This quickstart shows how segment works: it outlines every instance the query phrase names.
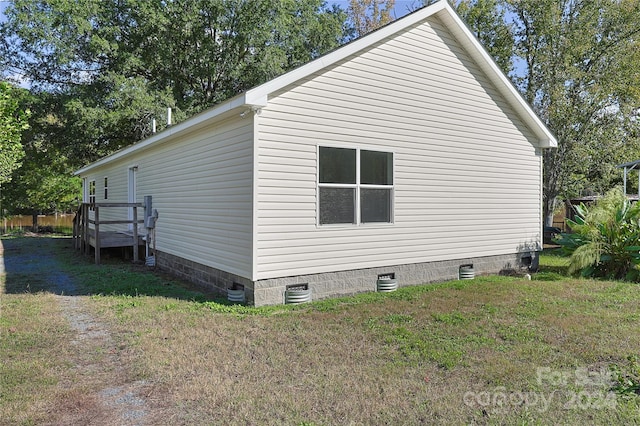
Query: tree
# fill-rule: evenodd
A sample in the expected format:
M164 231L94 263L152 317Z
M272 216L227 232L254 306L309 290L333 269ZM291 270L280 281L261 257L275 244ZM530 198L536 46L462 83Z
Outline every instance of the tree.
M544 211L548 223L558 197L569 198L586 189L601 193L620 179L616 177L615 164L629 161L640 154L640 141L638 137L640 94L640 74L636 71L640 65L640 3L636 0L598 0L588 1L566 0L507 0L508 6L514 18L517 57L525 64L525 72L516 82L524 96L559 140L558 148L544 152Z
M455 9L496 62L505 74L509 75L512 71L513 64L512 62L514 39L511 28L506 22L506 11L499 0L459 0L456 5Z
M14 0L5 9L6 21L0 23L0 69L5 75L18 75L30 82L34 103L33 130L24 136L23 142L29 158L21 169L13 171L14 181L3 196L13 210L59 208L78 195L77 181L69 177L72 170L150 135L152 119L157 118L158 130L162 130L167 107L171 107L176 122L311 60L336 47L346 40L346 14L337 7L328 8L322 0L171 0L165 1L133 0Z
M348 10L349 17L352 23L355 37L360 37L372 31L389 23L394 19L391 14L395 5L395 0L350 0Z
M64 157L55 152L44 150L40 147L34 146L26 150L28 155L21 168L14 173L14 180L2 191L2 205L7 207L9 214L29 214L36 215L42 213L64 212L76 210L81 196L81 188L82 184L80 179L71 175Z
M59 96L48 94L26 96L24 101L33 113L30 118L29 128L23 132L23 148L26 154L20 167L13 171L11 181L2 188L2 205L11 214L31 214L48 213L60 211L69 211L75 208L81 195L81 182L79 178L72 176L73 164L61 148L65 145L57 139L66 137L65 126L56 110L61 106Z
M16 0L5 9L7 21L0 24L4 42L0 46L2 67L31 81L33 93L58 96L55 114L64 134L53 140L74 164L85 164L150 135L151 120L156 117L161 131L167 106L174 108L174 122L198 112L302 64L334 48L344 41L346 13L336 8L327 8L321 0L274 0L252 1L228 0L175 0L169 1L127 0L59 0L55 2Z
M340 9L324 9L322 0L223 1L200 0L188 2L168 2L164 8L152 10L140 9L145 13L154 15L138 16L136 20L145 23L137 27L133 37L139 47L136 56L141 58L150 82L158 88L171 87L177 106L191 113L224 100L307 62L340 45L344 39L343 28L346 16Z
M48 142L55 145L55 149L68 158L72 167L78 167L87 164L152 134L152 120L157 119L157 131L166 127L167 106L172 108L172 121L177 122L185 117L184 112L177 108L170 89L163 91L151 89L151 84L141 77L128 78L116 74L108 73L90 84L72 88L65 94L40 94L47 100L39 111L50 118L40 126L41 130L49 133ZM48 126L50 130L44 130L42 126Z
M21 142L21 135L28 127L28 121L29 111L21 108L19 100L20 94L20 90L6 82L0 81L0 185L11 180L11 173L20 166L20 161L24 157L24 153Z
M64 91L74 87L93 84L100 80L105 85L110 77L144 79L149 89L164 93L168 90L172 93L175 105L189 115L235 95L337 47L344 39L344 23L347 15L338 8L326 8L322 0L273 0L251 1L229 0L180 0L164 1L132 0L59 0L53 3L30 0L16 0L4 11L8 19L0 27L5 42L0 48L6 67L26 76L37 89Z

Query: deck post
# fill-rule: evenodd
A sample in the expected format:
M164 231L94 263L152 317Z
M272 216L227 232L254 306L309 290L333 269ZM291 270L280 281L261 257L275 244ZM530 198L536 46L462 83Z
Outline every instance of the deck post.
M78 225L79 239L79 245L80 253L83 254L84 238L85 235L84 230L84 223L85 219L84 212L84 203L82 203L80 207L82 214L81 212L81 217Z
M134 262L138 262L139 258L139 252L138 254L139 249L138 244L138 232L137 205L133 205L133 252Z
M83 235L82 233L83 215L83 210L82 203L79 207L77 215L77 220L75 223L75 230L76 234L75 239L74 245L75 243L75 248L79 250L81 249L81 244L82 240L81 239Z
M80 213L75 223L74 232L78 239L78 246L83 254L90 254L92 246L95 250L94 255L96 264L100 264L101 260L101 248L133 246L133 252L134 262L138 262L140 258L139 245L140 232L138 228L138 222L144 222L139 220L138 209L145 206L141 203L83 203L80 208ZM127 208L131 208L132 217L126 219L120 219L112 220L107 217L105 221L100 218L100 211L108 207ZM106 225L113 225L126 224L134 225L132 229L128 231L108 231L101 229ZM88 216L91 210L93 213L92 217ZM94 238L92 245L91 238ZM90 227L93 223L93 229Z
M100 242L99 219L99 206L95 205L95 214L94 216L95 222L94 226L95 230L95 263L96 265L100 264Z
M89 235L89 209L88 204L84 203L83 206L83 213L82 248L81 252L84 256L84 254L88 254L90 241L89 240L90 236Z
M81 203L78 209L76 220L74 222L74 226L76 234L74 243L77 250L82 250L83 226L83 222L84 218L83 211L83 204Z
M77 229L77 222L79 218L79 209L78 211L74 217L72 225L72 238L73 246L74 250L78 248L77 245L77 238L78 234Z

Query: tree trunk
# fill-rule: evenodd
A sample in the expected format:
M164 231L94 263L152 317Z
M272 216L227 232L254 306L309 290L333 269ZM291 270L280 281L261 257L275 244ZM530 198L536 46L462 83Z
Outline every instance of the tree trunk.
M37 212L33 212L32 215L32 232L37 233L38 231L38 214Z
M558 202L558 198L554 196L554 197L550 199L548 198L544 200L543 206L543 210L544 226L553 226L554 212L556 208Z

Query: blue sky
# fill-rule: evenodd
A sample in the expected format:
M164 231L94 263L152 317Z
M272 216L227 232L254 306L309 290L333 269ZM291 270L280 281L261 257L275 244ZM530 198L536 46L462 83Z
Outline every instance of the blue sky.
M5 21L4 10L7 6L9 3L9 1L0 1L0 22L4 22Z

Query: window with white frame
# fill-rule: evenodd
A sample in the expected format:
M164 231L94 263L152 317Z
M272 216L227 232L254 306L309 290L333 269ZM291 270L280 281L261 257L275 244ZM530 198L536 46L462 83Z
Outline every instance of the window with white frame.
M104 177L104 199L107 200L108 198L108 177Z
M95 180L91 180L90 182L89 180L89 197L88 202L92 204L96 202L96 182ZM90 207L90 210L94 210L94 206Z
M391 223L393 206L393 154L389 152L345 148L327 147L320 146L319 151L318 177L319 225L341 224Z

